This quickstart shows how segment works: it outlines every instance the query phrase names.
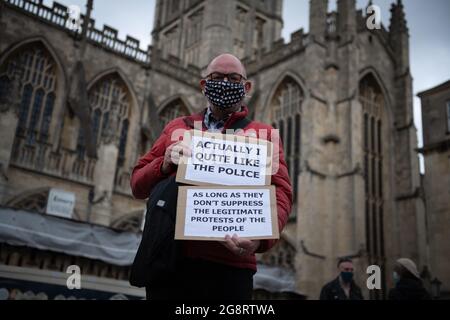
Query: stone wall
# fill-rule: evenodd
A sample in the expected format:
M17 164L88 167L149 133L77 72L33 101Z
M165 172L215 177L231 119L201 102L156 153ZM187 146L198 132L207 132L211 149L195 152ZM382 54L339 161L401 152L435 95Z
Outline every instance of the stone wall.
M422 104L422 119L423 125L424 145L421 151L425 159L424 195L426 200L427 222L427 229L428 233L430 270L432 277L436 277L442 282L442 286L441 290L450 293L450 258L448 252L450 252L450 161L450 128L447 127L447 105L450 100L450 81L419 94Z
M3 199L9 199L35 187L55 186L76 193L77 197L76 211L81 213L82 219L86 218L89 190L99 184L95 177L104 177L105 163L87 157L83 163L77 161L75 152L80 125L79 119L69 110L67 99L71 84L71 79L79 54L81 42L78 36L66 28L64 23L43 14L39 15L28 6L20 8L13 2L3 3L1 24L6 26L0 33L0 65L27 45L38 44L45 48L56 62L57 68L57 84L56 99L50 131L50 146L36 146L40 151L24 153L25 147L18 148L23 154L13 161L13 166L6 170L8 184ZM141 127L148 124L151 129L154 123L159 121L148 108L157 108L156 113L173 99L182 98L192 112L204 107L198 87L199 71L195 69L186 70L171 62L158 60L154 67L147 58L140 58L128 50L121 51L112 41L121 42L116 38L108 42L92 35L88 42L85 55L82 59L85 68L88 90L105 76L114 75L120 78L126 85L132 99L125 163L119 173L125 176L120 185L108 182L101 188L108 190L112 198L108 198L106 205L107 214L114 220L144 207L144 202L132 199L128 181L131 170L140 155L142 138ZM42 13L46 10L54 14L55 10L41 5ZM3 129L15 133L15 124L10 122L13 127ZM149 105L149 95L156 103L155 107ZM110 224L111 218L99 223ZM1 150L7 154L11 155L12 150ZM103 195L99 193L93 198L99 198ZM93 211L100 210L93 207Z

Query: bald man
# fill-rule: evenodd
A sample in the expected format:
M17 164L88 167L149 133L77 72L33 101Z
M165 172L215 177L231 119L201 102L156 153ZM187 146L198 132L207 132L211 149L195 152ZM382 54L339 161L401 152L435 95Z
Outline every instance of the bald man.
M197 123L205 131L223 132L238 122L245 123L244 132L250 130L259 136L260 130L270 133L273 128L268 125L253 121L242 122L248 115L248 109L244 104L244 98L251 90L252 84L247 78L245 67L239 59L230 54L223 54L212 60L207 69L206 74L200 81L200 87L205 98L205 108L201 113L175 119L167 125L149 153L141 158L132 173L131 184L133 195L140 200L148 198L154 186L161 181L176 174L177 166L182 155L190 156L190 149L181 141L170 141L174 130L198 128ZM227 235L223 242L203 241L183 241L183 262L177 273L159 285L154 283L147 287L147 296L152 299L201 299L248 300L252 298L253 284L253 276L256 271L255 253L264 253L276 244L275 240L254 241L240 238L236 235ZM292 205L292 189L281 145L279 145L279 169L272 177L272 183L276 188L278 219L280 234L287 221Z

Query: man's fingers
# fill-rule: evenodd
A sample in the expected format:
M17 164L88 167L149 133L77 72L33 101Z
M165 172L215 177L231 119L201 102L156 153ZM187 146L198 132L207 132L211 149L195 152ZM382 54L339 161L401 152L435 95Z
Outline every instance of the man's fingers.
M187 157L190 157L192 152L191 151L190 147L186 145L181 141L180 141L168 147L167 151L168 157L171 159L167 159L175 165L179 165L182 154L183 155Z
M234 234L232 238L233 241L238 248L242 248L247 250L251 250L252 246L252 241L247 239L239 238L239 236L235 234Z
M180 156L179 152L178 152L174 149L173 149L170 155L170 159L173 164L178 165L179 163Z
M241 247L247 250L252 250L253 248L253 244L251 240L245 239L239 239L239 247Z
M185 156L190 157L191 155L191 150L189 146L185 145L180 143L180 144L175 145L172 150L172 151Z
M189 146L187 146L183 145L182 148L183 146L183 151L182 151L184 156L189 157L191 157L192 153L192 152Z
M237 234L234 234L232 238L231 239L237 247L240 247L239 236L238 238Z
M239 249L237 245L232 238L228 235L225 238L225 240L229 247L234 251L239 251Z
M226 235L225 238L225 242L222 242L223 245L236 255L241 256L249 255L254 254L255 251L258 246L256 245L254 241L247 239L243 239L239 238L235 233L232 237L230 235ZM259 244L259 241L255 241L258 242Z
M241 251L242 251L236 244L233 239L233 238L228 235L225 238L225 242L228 249L237 255L240 255Z
M251 241L247 239L242 239L236 234L235 233L231 239L233 243L236 247L237 248L237 252L236 254L240 255L240 256L248 254L253 253L253 250L251 245Z
M245 254L254 254L256 247L257 249L257 245L255 245L255 241L243 238L239 238L236 234L232 236L232 240L235 246L239 249L240 255Z

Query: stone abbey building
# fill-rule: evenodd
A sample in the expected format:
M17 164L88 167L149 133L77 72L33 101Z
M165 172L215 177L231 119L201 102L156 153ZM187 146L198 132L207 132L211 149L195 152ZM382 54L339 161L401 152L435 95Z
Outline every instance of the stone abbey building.
M394 261L401 256L413 259L421 270L427 265L424 203L422 197L412 102L413 96L409 60L409 33L401 0L392 4L390 26L368 30L364 11L356 8L355 0L338 0L337 11L329 13L327 0L311 0L309 33L297 30L286 44L281 36L283 0L157 0L151 47L142 51L138 40L131 37L121 41L116 30L108 26L98 29L93 18L87 19L89 28L77 29L68 28L67 7L55 2L49 8L40 0L0 0L0 202L2 210L12 215L38 216L41 222L29 225L24 232L43 225L63 222L72 229L85 228L93 242L97 231L109 235L138 237L145 203L133 199L129 185L130 173L139 156L148 151L166 123L174 118L201 110L205 105L198 84L202 72L214 56L229 51L243 60L255 88L247 102L254 119L271 124L280 130L295 192L295 201L290 221L277 247L259 258L262 270L272 267L273 278L286 279L287 285L255 285L257 297L305 297L317 300L322 285L337 276L336 263L339 257L353 257L357 271L357 279L367 298L384 298L386 287L392 285L391 273ZM142 297L142 293L126 286L130 256L107 260L101 253L85 255L60 239L43 248L34 238L25 243L1 237L0 248L0 278L10 277L18 280L54 282L47 273L53 270L63 276L68 265L80 265L83 273L89 275L93 290L101 286L107 291ZM74 211L68 218L60 219L46 214L51 191L56 188L74 195ZM381 266L383 289L369 292L365 287L367 265ZM18 219L10 218L9 224L18 224Z

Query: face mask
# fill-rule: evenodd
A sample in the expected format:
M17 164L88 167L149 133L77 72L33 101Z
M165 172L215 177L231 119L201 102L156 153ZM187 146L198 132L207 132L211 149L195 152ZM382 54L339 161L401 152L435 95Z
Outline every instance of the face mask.
M399 282L400 278L397 272L393 272L393 280L395 285Z
M346 283L350 283L352 281L353 277L353 272L341 272L341 277L343 282Z
M241 102L245 95L245 91L243 83L235 83L227 81L217 81L207 80L204 93L210 103L217 107L225 109L231 108Z

